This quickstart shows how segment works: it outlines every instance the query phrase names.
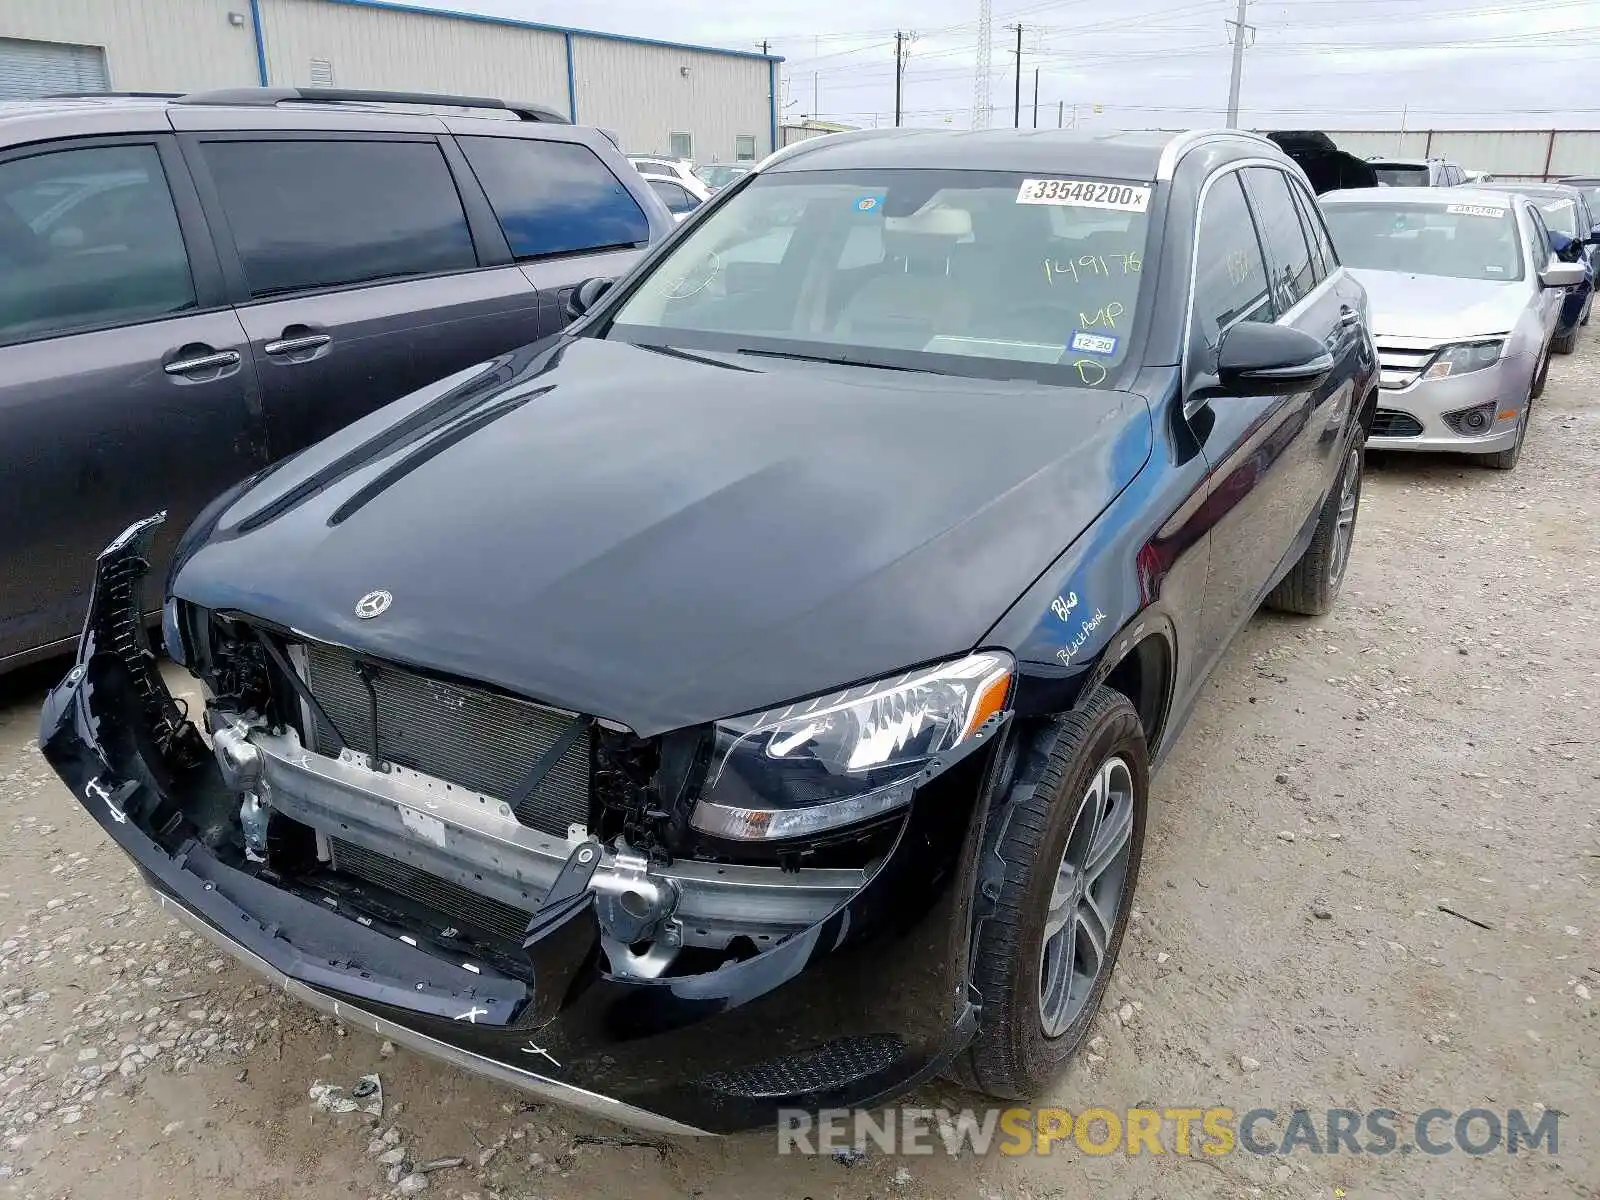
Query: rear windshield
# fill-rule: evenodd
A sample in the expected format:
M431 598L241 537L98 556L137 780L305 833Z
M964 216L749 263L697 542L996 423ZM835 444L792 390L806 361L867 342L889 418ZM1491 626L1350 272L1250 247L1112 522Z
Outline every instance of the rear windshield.
M1375 173L1379 183L1391 186L1428 186L1430 182L1430 171L1426 165L1396 165L1374 164Z
M1003 378L1021 376L1095 385L1105 383L1125 358L1138 301L1152 187L1138 181L957 170L862 170L764 174L699 221L618 309L610 336L653 343L811 357Z
M1341 261L1349 267L1502 282L1522 278L1517 227L1510 207L1479 202L1436 205L1325 204L1324 213Z

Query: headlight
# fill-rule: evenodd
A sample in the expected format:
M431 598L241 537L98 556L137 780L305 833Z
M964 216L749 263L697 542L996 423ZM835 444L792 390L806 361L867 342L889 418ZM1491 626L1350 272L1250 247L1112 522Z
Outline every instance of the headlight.
M1440 351L1424 373L1424 379L1438 379L1484 369L1499 362L1504 346L1503 338L1448 346Z
M1014 663L1008 654L984 651L958 660L717 724L714 751L705 790L691 817L692 827L720 837L748 841L785 839L854 824L909 802L913 780L932 758L972 738L989 718L1002 711L1009 695Z

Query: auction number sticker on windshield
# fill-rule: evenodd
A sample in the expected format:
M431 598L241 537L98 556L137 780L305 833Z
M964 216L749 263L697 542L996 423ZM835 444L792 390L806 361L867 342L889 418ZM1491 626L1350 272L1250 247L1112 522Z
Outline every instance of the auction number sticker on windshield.
M1505 208L1471 204L1451 204L1446 207L1446 214L1472 216L1492 218L1500 218L1505 216L1507 211Z
M1108 209L1135 212L1147 212L1150 195L1150 187L1129 184L1061 179L1025 179L1020 186L1016 201L1020 204L1037 204Z

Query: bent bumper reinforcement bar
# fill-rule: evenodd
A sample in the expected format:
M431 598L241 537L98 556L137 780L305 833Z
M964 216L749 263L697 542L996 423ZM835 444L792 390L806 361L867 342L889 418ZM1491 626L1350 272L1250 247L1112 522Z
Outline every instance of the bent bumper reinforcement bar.
M291 730L278 735L255 729L247 739L260 755L262 802L317 830L403 861L505 904L531 911L544 899L576 843L553 838L519 823L505 803L392 764L384 771L372 770L363 754L345 749L337 759L308 751ZM682 923L685 943L721 947L738 934L773 941L813 926L863 888L870 872L856 869L808 869L800 874L775 867L722 865L682 860L663 872L653 869L643 877L608 849L592 881L597 893L621 895L656 881L667 882L677 894L676 919Z

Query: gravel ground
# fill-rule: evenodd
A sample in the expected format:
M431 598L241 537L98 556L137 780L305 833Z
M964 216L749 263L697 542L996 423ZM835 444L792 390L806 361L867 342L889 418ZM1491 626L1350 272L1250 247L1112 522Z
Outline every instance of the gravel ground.
M1320 622L1258 616L1220 665L1156 788L1139 901L1096 1042L1048 1101L1068 1108L1197 1105L1463 1111L1472 1107L1561 1113L1559 1154L1088 1157L1069 1146L1049 1157L869 1157L857 1164L776 1156L773 1135L662 1144L547 1106L344 1030L273 993L157 912L127 864L50 775L35 748L37 706L59 663L0 681L0 965L0 1195L89 1198L439 1195L449 1197L963 1197L1600 1197L1600 622L1592 605L1600 563L1600 407L1593 398L1600 348L1556 361L1520 467L1508 475L1442 458L1372 456L1350 575L1335 613ZM383 1116L341 1111L338 1092L313 1102L316 1083L350 1086L369 1072L382 1077ZM937 1085L912 1102L958 1106L978 1101Z

